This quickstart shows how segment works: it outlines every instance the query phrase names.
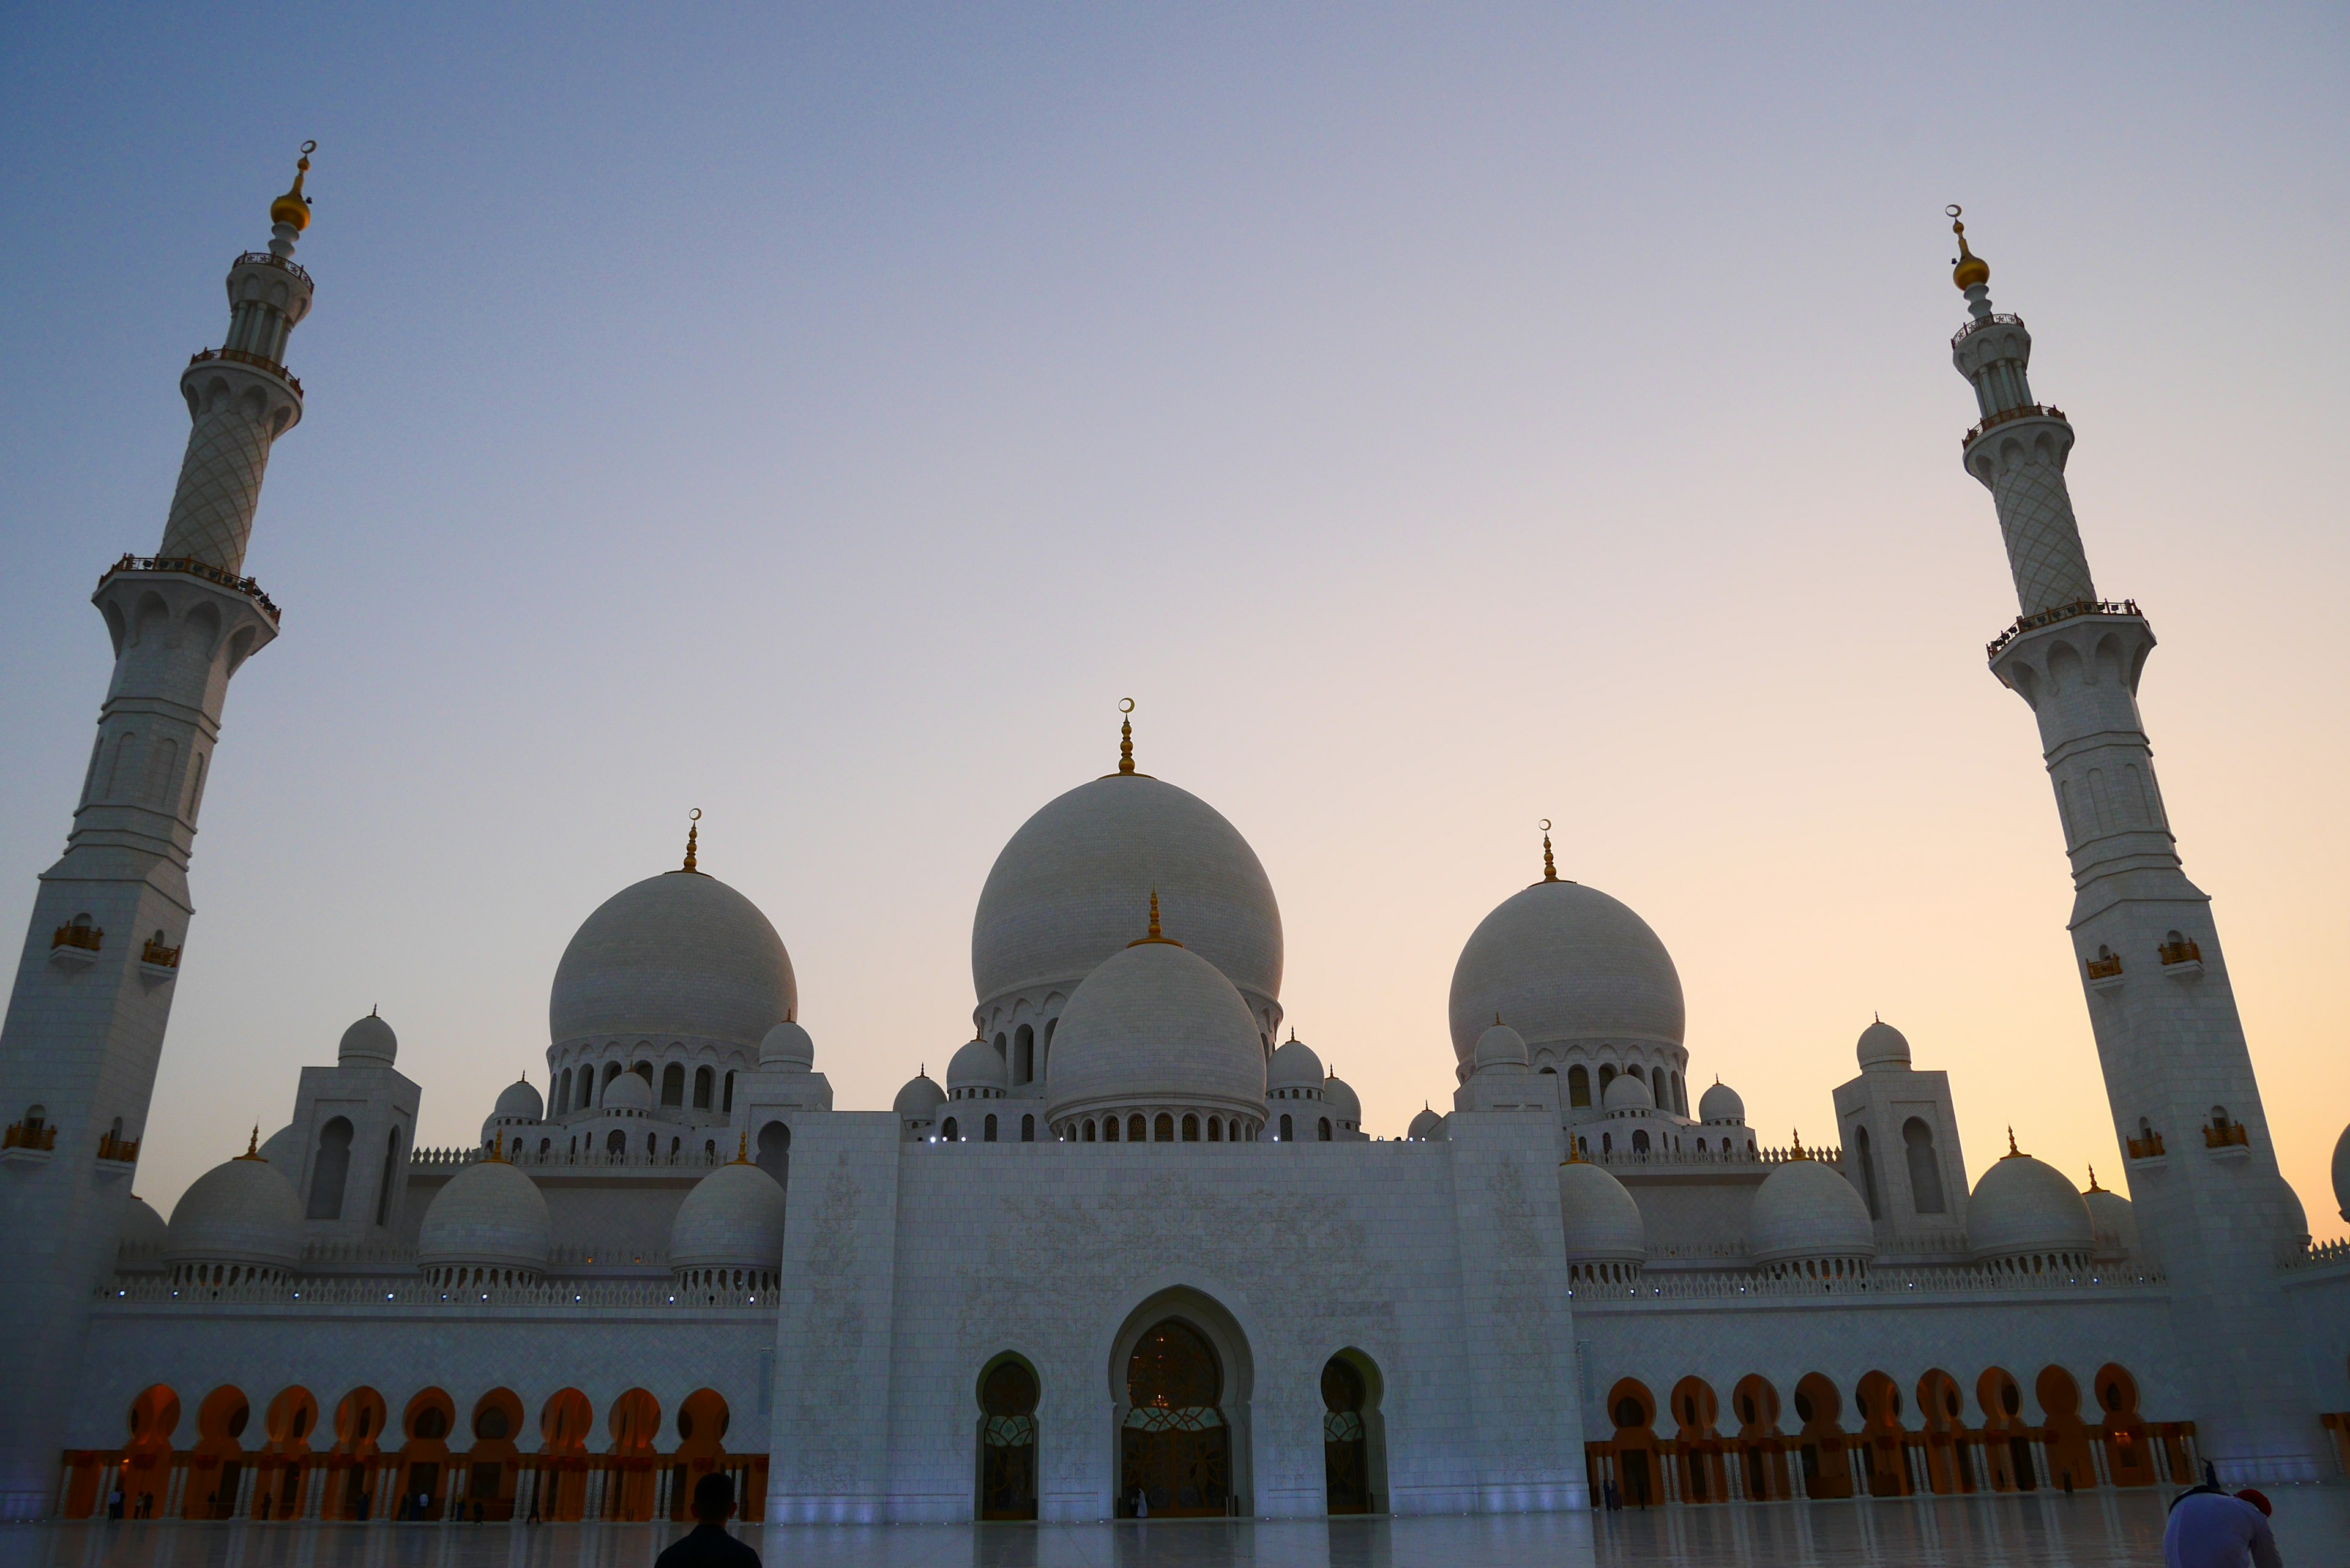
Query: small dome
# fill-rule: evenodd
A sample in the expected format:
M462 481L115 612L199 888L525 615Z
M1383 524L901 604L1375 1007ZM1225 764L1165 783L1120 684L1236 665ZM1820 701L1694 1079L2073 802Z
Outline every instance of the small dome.
M1230 980L1210 961L1170 941L1146 941L1126 948L1099 965L1071 996L1062 1013L1048 1066L1048 1115L1159 1104L1187 1104L1261 1119L1265 1112L1265 1058L1254 1015Z
M1749 1253L1759 1264L1813 1259L1871 1259L1876 1253L1873 1227L1864 1199L1833 1167L1811 1158L1783 1162L1757 1189L1748 1216Z
M1319 1092L1326 1078L1325 1071L1316 1053L1294 1036L1275 1049L1267 1064L1266 1081L1268 1090L1301 1088Z
M281 1172L299 1171L304 1152L301 1140L295 1127L290 1124L261 1142L257 1153Z
M1718 1081L1701 1095L1699 1109L1700 1121L1731 1125L1744 1125L1744 1112L1742 1098L1732 1089Z
M2285 1240L2295 1252L2304 1251L2311 1243L2312 1236L2304 1208L2297 1192L2289 1181L2280 1176L2278 1181L2286 1223Z
M492 1115L494 1119L537 1121L543 1118L544 1104L539 1091L525 1079L506 1086L498 1096Z
M1650 1110L1655 1108L1655 1098L1642 1076L1627 1071L1619 1074L1609 1082L1602 1096L1602 1108L1610 1111Z
M1489 1070L1525 1072L1528 1068L1530 1057L1524 1038L1514 1028L1497 1023L1484 1030L1478 1037L1471 1056L1472 1071L1482 1072Z
M1572 1159L1557 1168L1565 1241L1565 1256L1567 1262L1638 1262L1646 1260L1645 1220L1634 1199L1617 1178L1596 1164Z
M1433 1111L1431 1107L1424 1107L1422 1112L1414 1116L1409 1127L1407 1137L1414 1141L1446 1141L1449 1136L1443 1115Z
M624 1070L606 1085L598 1103L600 1110L649 1111L652 1105L652 1088L643 1076L632 1071Z
M2095 1186L2081 1196L2090 1215L2095 1256L2105 1259L2136 1258L2142 1262L2140 1237L2132 1203L2118 1194Z
M1359 1130L1362 1116L1359 1097L1351 1086L1334 1074L1325 1078L1322 1086L1322 1097L1329 1106L1334 1119L1353 1129Z
M901 1121L926 1122L933 1119L937 1107L946 1100L945 1090L923 1073L904 1085L895 1098L893 1110Z
M671 1231L670 1261L672 1269L739 1268L775 1271L780 1267L786 1214L786 1195L775 1180L755 1164L739 1161L723 1165L695 1184L681 1205Z
M2345 1127L2334 1147L2331 1164L2332 1188L2343 1218L2350 1221L2350 1127Z
M547 1203L536 1184L515 1166L502 1160L482 1160L466 1167L451 1179L427 1208L419 1231L418 1262L422 1268L458 1267L515 1268L536 1272L544 1270L551 1252L551 1221Z
M120 1244L126 1246L148 1246L161 1248L167 1239L168 1229L162 1217L144 1199L133 1194L127 1199L120 1236Z
M1007 1087L1008 1076L1005 1062L986 1040L973 1039L960 1047L950 1061L946 1081L949 1093L975 1089L1003 1090Z
M389 1023L373 1012L350 1025L342 1035L338 1051L338 1064L345 1066L390 1065L395 1062L397 1050L396 1035Z
M180 1198L167 1230L164 1257L171 1262L215 1262L290 1268L298 1262L302 1249L300 1204L289 1181L272 1164L255 1154L228 1160L198 1178Z
M1898 1030L1878 1020L1864 1030L1857 1041L1856 1055L1863 1071L1909 1068L1912 1059L1909 1043Z
M1979 1261L2042 1253L2089 1255L2095 1242L2090 1212L2078 1189L2060 1171L2027 1155L2012 1151L1993 1163L1977 1183L1967 1206L1967 1231L1974 1257Z
M1463 947L1454 971L1448 1010L1457 1058L1471 1063L1476 1041L1497 1013L1510 1021L1532 1048L1572 1044L1661 1046L1679 1049L1686 1021L1682 989L1670 956L1652 929L1635 911L1603 892L1571 882L1544 880L1514 894L1486 917Z
M797 1001L795 973L785 948L764 912L737 890L699 871L678 871L648 877L615 894L584 921L561 957L549 997L550 1033L555 1044L604 1037L681 1036L754 1050L775 1023L795 1014Z
M761 1067L797 1071L812 1071L815 1053L812 1038L802 1026L787 1019L770 1029L760 1042L758 1061Z

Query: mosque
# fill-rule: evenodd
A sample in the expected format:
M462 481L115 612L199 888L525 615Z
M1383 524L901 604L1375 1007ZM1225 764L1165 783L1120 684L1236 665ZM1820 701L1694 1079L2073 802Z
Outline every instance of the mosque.
M1959 224L1957 364L1979 400L1962 466L1991 492L2020 598L1988 661L2037 722L2078 896L2070 929L2125 1167L2088 1190L2005 1139L1970 1189L1950 1082L1889 1023L1870 1023L1831 1099L1840 1147L1778 1147L1747 1124L1740 1096L1691 1064L1676 963L1636 910L1543 863L1465 938L1451 984L1451 1109L1367 1128L1357 1095L1283 1024L1284 930L1276 893L1246 838L1209 804L1140 766L1128 721L1113 769L1043 804L995 858L973 915L972 1032L936 1080L918 1073L886 1109L839 1108L805 1028L788 947L761 909L701 865L701 842L587 915L552 976L545 1071L500 1093L470 1147L417 1147L423 1087L402 1074L391 1020L360 1017L246 1148L193 1182L167 1220L132 1193L191 908L186 871L228 681L280 624L244 557L269 452L304 411L286 348L314 293L294 254L311 217L299 178L272 206L273 239L228 272L229 331L180 378L193 425L159 551L107 566L95 592L115 660L68 848L44 874L0 1040L0 1213L17 1320L0 1347L0 1507L7 1516L545 1521L678 1518L700 1474L734 1473L754 1521L889 1521L1571 1511L1599 1501L1732 1507L1784 1500L2173 1485L2211 1461L2230 1480L2316 1479L2350 1459L2350 1248L2318 1248L2279 1169L2208 898L2184 877L2134 695L2154 636L2137 604L2098 597L2064 481L2072 426L2030 390L2024 323L1997 312ZM2350 1133L2334 1182L2350 1205Z

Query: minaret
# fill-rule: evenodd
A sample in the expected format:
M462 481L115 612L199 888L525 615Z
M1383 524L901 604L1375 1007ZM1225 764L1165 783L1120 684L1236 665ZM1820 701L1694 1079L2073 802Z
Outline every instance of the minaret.
M1988 648L1991 671L2031 706L2037 720L2077 891L2070 928L2138 1224L2167 1269L2177 1356L2202 1452L2229 1481L2318 1479L2322 1431L2307 1393L2299 1324L2279 1285L2278 1262L2299 1244L2208 897L2186 878L2160 797L2135 691L2155 638L2135 602L2097 599L2064 476L2074 433L2062 410L2035 402L2026 378L2032 339L2019 317L1991 311L1989 272L1954 221L1960 253L1954 275L1971 317L1952 340L1955 366L1977 390L1981 420L1962 439L1963 466L1992 493L2019 598L2020 618Z
M282 364L288 335L311 306L312 280L291 258L310 215L302 189L308 144L291 189L272 203L269 247L237 257L225 279L232 317L224 346L195 355L179 380L193 422L160 549L152 558L125 555L104 572L93 597L112 641L114 666L88 773L63 857L43 874L0 1038L0 1117L10 1123L0 1178L0 1256L7 1259L9 1328L0 1340L0 1519L42 1516L55 1505L64 1420L74 1401L86 1318L94 1292L110 1272L192 909L185 876L229 678L277 634L278 609L242 569L271 445L302 417L302 388Z

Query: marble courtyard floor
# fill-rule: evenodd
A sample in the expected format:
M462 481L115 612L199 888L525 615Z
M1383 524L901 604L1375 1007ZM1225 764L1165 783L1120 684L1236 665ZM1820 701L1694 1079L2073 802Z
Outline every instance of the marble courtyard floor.
M752 1536L769 1568L1200 1568L1235 1563L1256 1568L1564 1568L1636 1563L1680 1568L1838 1568L1868 1563L2102 1568L2158 1564L2168 1493L2095 1494L1752 1505L1578 1514L1274 1521L1176 1521L1030 1526L775 1527ZM683 1526L317 1525L94 1522L0 1526L0 1568L646 1568ZM2272 1490L2281 1551L2289 1568L2350 1568L2350 1489L2334 1485Z

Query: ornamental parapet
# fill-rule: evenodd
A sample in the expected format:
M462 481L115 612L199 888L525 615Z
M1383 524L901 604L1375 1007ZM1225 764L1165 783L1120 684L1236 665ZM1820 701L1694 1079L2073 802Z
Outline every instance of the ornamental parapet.
M141 1140L118 1138L111 1132L100 1135L98 1147L98 1156L99 1159L127 1164L134 1164L138 1158Z
M1752 1272L1703 1272L1646 1274L1635 1284L1586 1284L1572 1291L1578 1310L1594 1305L1681 1300L1793 1299L1831 1296L1889 1302L2020 1293L2119 1292L2165 1286L2168 1277L2160 1271L2120 1267L2074 1273L2014 1272L1991 1267L1904 1267L1877 1265L1858 1272L1834 1276Z
M443 1307L646 1309L671 1306L704 1311L716 1307L767 1312L775 1306L775 1293L765 1289L702 1285L685 1292L671 1280L546 1279L536 1282L456 1289L434 1284L417 1275L321 1277L305 1276L220 1285L179 1283L164 1274L119 1274L98 1293L100 1301L130 1305L167 1305L198 1309L224 1305L285 1307L425 1309Z
M286 383L299 398L303 393L301 383L285 366L262 355L244 350L222 348L201 350L192 356L189 363L191 368L205 362L224 361L247 365L265 370Z
M2014 623L1986 646L1987 656L1993 659L2016 638L2028 632L2081 616L2104 616L2142 618L2142 614L2134 600L2112 601L2091 601L2084 599L2019 617Z
M69 948L94 952L101 950L103 929L83 923L67 923L57 928L53 936L52 949Z
M681 1148L675 1153L634 1148L622 1152L551 1148L542 1153L526 1147L503 1156L508 1163L520 1167L544 1168L709 1168L733 1161L735 1148L708 1128L701 1129L704 1141L720 1143L719 1148ZM409 1161L412 1170L457 1169L482 1161L490 1150L485 1147L413 1148ZM675 1125L681 1138L686 1124L660 1124L646 1120L644 1126ZM524 1124L543 1127L559 1124ZM510 1142L515 1135L510 1129L505 1136Z
M0 1134L0 1148L21 1149L36 1152L54 1151L58 1128L35 1119L8 1125Z
M1994 313L1970 321L1955 333L1950 342L1954 350L1970 337L1980 330L1997 326L2023 327L2021 316L2006 313Z
M1584 1150L1583 1158L1607 1167L1654 1168L1718 1168L1723 1166L1760 1165L1773 1166L1800 1159L1815 1161L1842 1169L1841 1148L1758 1147L1751 1151L1741 1146L1725 1154L1699 1146L1679 1150L1640 1152L1620 1149Z
M274 267L290 274L307 286L314 281L303 267L288 259L277 256L265 251L241 254L233 265L263 265Z
M125 553L99 579L99 588L119 573L130 572L172 573L192 576L244 595L254 600L274 627L280 622L280 611L254 578L236 575L193 557L141 557Z
M2070 423L2063 410L2055 406L2033 403L1995 412L1977 422L1962 437L1962 448L1970 445L1990 430L2014 421L2035 417L2051 419L2062 423Z

